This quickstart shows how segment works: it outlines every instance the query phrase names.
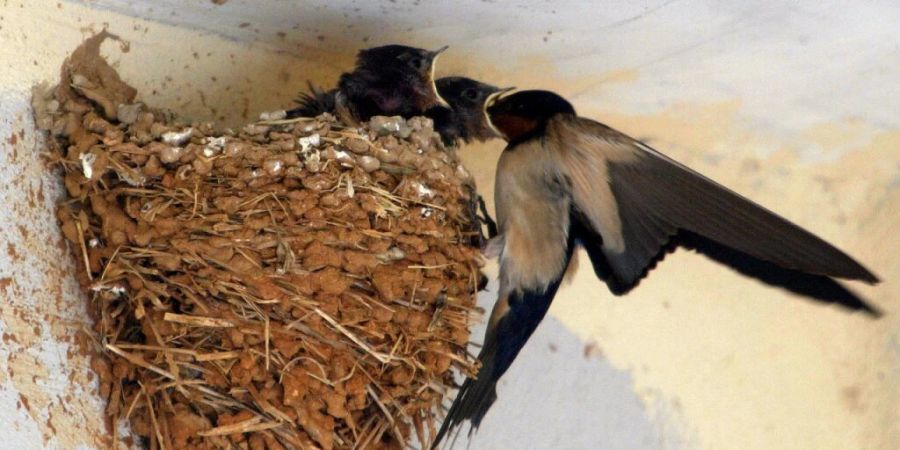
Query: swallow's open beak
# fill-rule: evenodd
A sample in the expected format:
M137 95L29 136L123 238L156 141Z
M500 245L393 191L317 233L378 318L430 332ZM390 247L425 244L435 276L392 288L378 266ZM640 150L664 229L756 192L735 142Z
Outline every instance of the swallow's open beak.
M486 100L484 106L484 114L489 127L496 135L496 136L505 138L505 136L494 124L491 118L491 114L488 113L488 109L504 94L516 89L516 87L512 86L510 87L500 88L495 92L491 93Z
M435 68L437 57L443 52L450 47L446 45L438 49L430 52L429 52L431 59L431 68L430 72L431 80L432 92L438 105L442 106L446 108L450 108L450 104L440 95L435 84Z

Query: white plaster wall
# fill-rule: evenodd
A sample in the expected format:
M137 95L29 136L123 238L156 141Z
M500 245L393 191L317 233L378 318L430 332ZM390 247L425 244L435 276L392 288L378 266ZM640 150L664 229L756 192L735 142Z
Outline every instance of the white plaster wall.
M501 383L499 401L471 442L472 448L894 449L900 447L900 293L896 279L900 272L900 82L900 6L895 2L684 0L624 2L528 1L490 2L229 0L220 6L206 0L1 1L0 16L0 194L6 205L0 213L0 406L1 448L106 448L100 405L91 395L96 386L77 347L86 318L53 216L56 182L43 174L28 106L31 85L56 78L63 57L91 32L107 27L130 43L126 54L113 43L103 49L150 104L170 107L187 116L238 124L262 111L286 106L308 78L326 85L351 64L357 47L399 41L429 47L450 44L438 74L462 73L502 85L551 88L569 97L583 113L626 131L809 228L861 259L886 281L877 287L853 286L888 313L879 321L808 303L741 277L684 251L670 256L628 298L615 298L583 268L555 302L551 316ZM492 171L501 143L466 148L465 156L486 194L493 189Z

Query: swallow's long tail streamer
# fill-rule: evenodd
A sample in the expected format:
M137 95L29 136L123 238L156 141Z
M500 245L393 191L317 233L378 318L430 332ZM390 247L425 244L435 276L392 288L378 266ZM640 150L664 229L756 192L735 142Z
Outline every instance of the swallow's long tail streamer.
M475 378L468 378L460 389L443 422L432 444L431 449L436 449L449 431L454 429L468 419L471 423L470 435L478 428L485 415L497 397L496 392L496 382L507 370L545 316L563 278L564 272L542 291L526 290L513 291L505 300L509 306L508 312L499 319L492 331L486 335L484 344L478 358L483 364ZM567 259L571 259L574 243L573 238L569 244Z

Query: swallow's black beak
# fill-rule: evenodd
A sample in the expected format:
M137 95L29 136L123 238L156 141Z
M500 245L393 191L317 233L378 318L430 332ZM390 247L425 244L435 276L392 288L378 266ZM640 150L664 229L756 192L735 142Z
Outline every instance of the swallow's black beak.
M449 48L449 44L444 46L436 50L429 52L429 56L433 59L434 59L443 52Z
M495 90L489 98L490 101L492 96L494 101L497 99L501 96L516 89L516 87L514 86L510 86L508 87L500 88L496 88Z
M514 86L509 86L511 87L499 88L490 94L485 101L484 109L490 116L489 111L496 102L505 94L517 88Z

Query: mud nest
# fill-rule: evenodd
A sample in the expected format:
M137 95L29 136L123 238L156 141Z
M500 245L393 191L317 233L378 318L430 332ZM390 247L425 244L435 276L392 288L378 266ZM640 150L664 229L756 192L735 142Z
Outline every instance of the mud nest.
M375 118L360 128L347 128L326 115L311 119L259 121L236 131L218 131L209 123L180 124L171 114L136 103L136 94L98 54L105 33L85 41L64 63L60 85L35 96L38 124L49 131L49 155L62 174L68 197L59 204L58 219L78 265L78 277L88 295L95 324L91 333L98 350L93 362L112 425L126 419L148 448L323 448L399 448L434 436L434 415L457 370L471 372L472 366L465 350L478 279L479 255L473 243L474 221L470 209L471 179L454 154L443 148L428 119Z

